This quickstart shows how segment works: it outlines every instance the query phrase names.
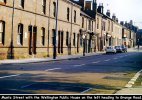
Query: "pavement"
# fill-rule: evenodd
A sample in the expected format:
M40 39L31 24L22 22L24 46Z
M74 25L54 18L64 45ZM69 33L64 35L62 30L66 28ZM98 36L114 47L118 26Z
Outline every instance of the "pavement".
M55 61L63 60L74 59L83 57L91 56L104 54L104 52L98 52L96 53L86 53L85 56L83 56L83 54L68 55L61 56L57 56L56 59L50 58L52 57L44 58L36 58L22 59L17 59L19 60L14 59L10 60L12 59L4 60L0 60L0 64L17 64L32 63L44 62Z
M90 56L99 55L106 53L104 52L95 52L93 53L86 53L85 56L83 56L83 54L68 55L57 56L56 59L50 58L52 57L44 58L36 58L32 57L34 58L24 59L17 59L19 60L15 59L1 60L0 59L0 64L17 64L32 63L45 62L52 61L56 61L63 60L72 59L84 57ZM137 49L137 47L133 48L128 49L129 52L131 52Z
M74 59L84 57L97 55L101 55L105 53L103 52L99 52L95 53L91 53L85 54L85 56L82 55L84 54L67 55L62 56L58 56L56 57L58 58L54 59L50 57L46 58L32 58L28 59L12 60L0 60L0 64L17 64L32 63L44 62L55 61L63 60ZM138 72L137 72L135 76L128 82L124 88L116 92L115 94L142 94L142 83L141 86L137 87L133 87L133 86L137 80L142 74L142 70ZM129 49L128 48L128 52L130 52L137 51L137 47ZM142 52L141 48L142 49L141 47L139 52Z

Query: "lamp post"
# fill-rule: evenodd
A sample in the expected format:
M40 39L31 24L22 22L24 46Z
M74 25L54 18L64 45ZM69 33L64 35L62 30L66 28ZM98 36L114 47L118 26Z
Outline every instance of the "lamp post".
M85 51L86 45L85 47L86 43L85 45L86 34L84 34L82 35L83 41L83 56L85 56Z
M13 4L12 17L12 26L11 33L12 31L11 36L10 51L10 59L13 59L14 55L13 57L13 35L14 31L13 33L14 28L13 30L14 24L14 11L15 7L14 3L15 5L15 0L13 0Z
M57 55L56 49L57 41L58 28L58 0L56 0L56 25L54 35L54 48L53 55L53 59L56 59Z

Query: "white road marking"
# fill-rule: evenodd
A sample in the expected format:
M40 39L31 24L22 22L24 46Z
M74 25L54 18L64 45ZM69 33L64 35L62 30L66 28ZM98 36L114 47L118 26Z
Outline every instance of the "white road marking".
M106 60L103 61L110 61L110 59Z
M117 59L119 58L115 58L113 59Z
M60 69L62 68L54 68L52 69L48 69L44 71L51 71Z
M140 71L136 73L134 77L127 83L125 87L128 88L132 87L133 85L133 83L134 85L137 79L138 79L141 74L142 70L140 70Z
M86 90L82 92L81 93L81 94L85 93L93 89L94 88L90 88Z
M33 83L28 85L22 86L21 87L21 88L25 88L30 86L36 83Z
M12 75L0 77L0 79L6 78L15 77L20 75L22 74L15 74L17 75Z
M95 62L91 62L94 63L99 63L101 61L97 61Z
M78 67L83 66L86 64L83 64L79 65L74 65L74 67Z
M80 65L74 65L74 67L84 66L86 64L82 64Z

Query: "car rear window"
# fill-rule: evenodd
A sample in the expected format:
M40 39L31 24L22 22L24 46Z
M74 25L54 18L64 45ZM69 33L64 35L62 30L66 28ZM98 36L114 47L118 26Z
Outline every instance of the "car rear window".
M107 49L111 49L113 47L107 47Z

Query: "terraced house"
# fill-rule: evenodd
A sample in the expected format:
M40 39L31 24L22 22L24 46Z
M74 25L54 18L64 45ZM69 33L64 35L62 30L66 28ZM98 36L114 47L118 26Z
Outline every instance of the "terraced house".
M97 0L88 1L82 0L77 1L71 0L0 0L0 59L7 59L11 58L13 59L30 58L34 57L38 58L58 56L67 55L71 55L81 53L90 53L104 50L106 46L126 44L128 46L125 40L127 40L123 33L125 28L131 31L131 35L128 32L130 44L133 47L135 43L134 37L135 39L135 32L137 31L132 31L135 28L129 28L122 25L118 23L116 16L110 17L110 13L109 10L105 16L103 9L103 4L101 4L97 7Z
M57 38L57 54L61 55L68 54L74 54L80 51L77 49L79 42L79 38L80 22L80 6L76 4L69 0L59 0L58 3L59 8L58 9L58 28L57 26L58 32L57 37L54 37L55 30L56 26L56 16L57 0L0 0L0 22L1 36L0 51L0 55L2 59L11 58L9 57L20 58L41 57L53 56L53 50L54 38Z

